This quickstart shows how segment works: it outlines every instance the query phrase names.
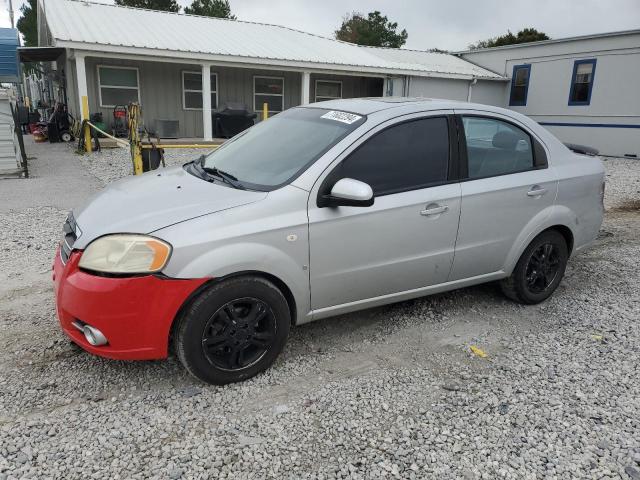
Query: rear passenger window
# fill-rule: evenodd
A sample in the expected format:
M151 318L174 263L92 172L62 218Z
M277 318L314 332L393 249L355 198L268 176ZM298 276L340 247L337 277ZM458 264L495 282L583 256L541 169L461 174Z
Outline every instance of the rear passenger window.
M434 117L406 122L386 129L366 141L341 164L339 178L353 178L370 184L376 196L418 189L443 182L447 179L449 156L449 139L447 117Z
M468 178L481 178L519 172L534 169L534 158L531 137L523 130L511 124L497 119L478 117L463 117L463 122L466 140L468 163Z

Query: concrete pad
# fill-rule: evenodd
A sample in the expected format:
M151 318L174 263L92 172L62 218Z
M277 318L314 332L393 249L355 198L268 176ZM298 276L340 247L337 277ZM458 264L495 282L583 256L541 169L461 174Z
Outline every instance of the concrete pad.
M28 207L36 207L49 206L61 209L68 209L81 204L94 192L102 186L98 179L88 173L86 168L81 165L79 157L75 152L75 143L35 143L31 135L24 135L24 142L28 159L29 179L0 179L0 212L22 210Z

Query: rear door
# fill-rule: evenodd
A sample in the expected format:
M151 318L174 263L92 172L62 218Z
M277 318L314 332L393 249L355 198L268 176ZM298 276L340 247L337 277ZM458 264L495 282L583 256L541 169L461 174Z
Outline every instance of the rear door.
M447 280L452 265L460 204L460 185L452 179L451 165L457 165L457 149L452 147L449 135L455 136L455 126L449 111L428 116L414 116L380 126L342 156L314 186L309 202L310 280L312 309L316 310L441 283ZM371 207L350 207L318 208L316 199L341 178L353 178L369 184L374 191L375 201Z
M480 115L476 112L456 111L461 137L462 162L461 183L461 214L454 261L450 280L464 279L496 272L503 269L510 249L526 225L536 216L546 216L545 209L554 204L557 192L557 180L555 174L547 164L545 147L526 128L508 117L497 114Z

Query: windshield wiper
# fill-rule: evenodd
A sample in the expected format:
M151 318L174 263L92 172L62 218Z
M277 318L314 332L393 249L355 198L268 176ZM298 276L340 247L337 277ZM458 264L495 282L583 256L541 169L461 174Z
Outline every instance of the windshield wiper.
M205 156L203 155L196 160L187 163L185 166L189 172L206 181L212 182L213 180L210 175L205 172L202 166L201 162Z
M235 188L239 189L246 190L246 187L234 176L224 171L220 170L215 167L202 167L203 170L208 174L216 177L222 179L222 180Z
M237 189L247 190L246 188L236 177L229 173L218 169L214 167L205 167L204 164L206 157L205 155L201 155L198 159L193 161L192 163L194 167L197 171L207 175L209 178L213 177L217 178L226 183Z

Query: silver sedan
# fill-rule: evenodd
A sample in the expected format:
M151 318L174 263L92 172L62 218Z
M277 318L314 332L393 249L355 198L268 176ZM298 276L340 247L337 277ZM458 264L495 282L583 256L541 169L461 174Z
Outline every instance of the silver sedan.
M603 218L604 170L598 158L574 154L551 134L529 118L510 110L445 100L384 98L329 101L287 110L233 138L216 151L182 166L116 182L70 214L54 268L58 313L63 330L84 349L109 358L132 359L164 358L172 347L189 372L206 382L221 384L247 379L269 367L284 347L290 327L326 317L496 280L507 297L531 305L546 300L561 282L569 256L595 240Z

